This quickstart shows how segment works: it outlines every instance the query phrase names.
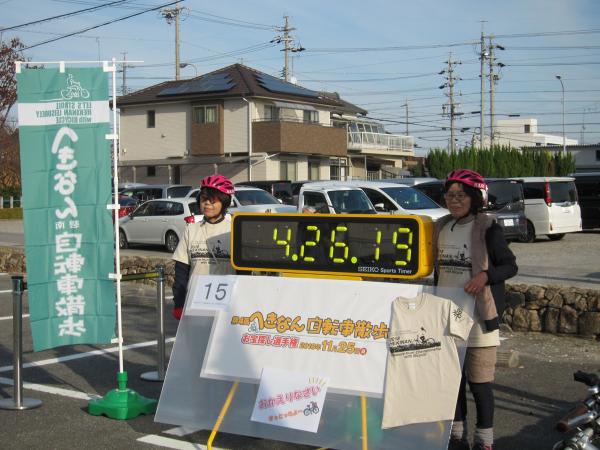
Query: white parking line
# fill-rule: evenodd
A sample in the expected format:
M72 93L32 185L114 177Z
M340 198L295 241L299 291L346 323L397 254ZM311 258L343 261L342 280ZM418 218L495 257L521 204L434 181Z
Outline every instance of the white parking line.
M184 426L180 426L180 427L173 428L165 431L162 433L169 434L175 436L180 436L180 437L195 433L202 430L202 428L189 428Z
M35 367L39 367L53 364L95 356L105 354L118 352L118 346L105 349L101 349L83 353L79 353L56 358L52 358L44 360L23 364L23 369ZM127 350L157 345L157 341L155 339L154 341L150 341L123 346L123 351ZM0 372L7 372L13 370L13 366L13 365L0 367ZM166 343L172 342L176 339L174 337L165 339Z
M148 435L136 440L140 442L163 447L167 448L183 450L203 450L207 449L206 445L196 444L188 442L178 440L157 435ZM225 450L217 447L213 446L212 445L212 449L217 450Z
M99 398L101 396L94 394L90 394L83 392L64 389L51 386L34 383L23 382L23 388L25 389L48 393L87 401ZM8 378L0 377L0 384L10 385L10 386L14 385L13 379Z
M0 317L0 321L5 320L12 320L13 318L13 316L3 316L5 317ZM29 314L25 314L21 316L24 318L28 317L31 315Z

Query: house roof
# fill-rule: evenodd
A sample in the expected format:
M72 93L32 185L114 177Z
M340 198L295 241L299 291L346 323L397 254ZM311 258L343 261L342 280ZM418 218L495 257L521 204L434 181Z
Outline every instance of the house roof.
M343 114L359 115L359 114L364 116L368 114L368 111L356 105L351 103L344 100L340 97L339 93L335 92L321 92L319 93L325 96L340 103L340 106L336 107L333 112Z
M191 79L169 81L157 84L117 98L117 105L122 106L152 103L170 102L179 100L190 101L196 101L246 97L259 97L327 106L333 108L339 108L343 107L344 102L327 95L298 86L241 64L234 64Z

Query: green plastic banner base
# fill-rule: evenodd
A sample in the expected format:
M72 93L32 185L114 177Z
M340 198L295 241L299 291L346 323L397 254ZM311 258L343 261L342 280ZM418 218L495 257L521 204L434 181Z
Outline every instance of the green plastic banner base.
M127 372L119 372L117 376L118 388L110 391L103 397L99 399L90 401L88 405L88 413L92 415L104 415L110 418L120 420L126 420L137 417L141 414L154 414L157 407L157 400L152 399L141 396L136 392L126 387L127 381Z

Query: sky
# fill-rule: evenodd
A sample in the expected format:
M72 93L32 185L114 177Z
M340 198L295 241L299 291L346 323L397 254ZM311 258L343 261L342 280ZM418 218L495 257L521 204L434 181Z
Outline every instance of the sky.
M497 120L515 116L538 119L538 132L562 136L562 87L555 75L561 75L564 86L566 136L585 144L600 143L600 1L594 0L431 0L409 1L306 0L286 1L265 0L208 2L199 0L181 1L180 60L189 65L181 70L181 78L194 77L238 62L272 75L280 76L284 63L283 45L273 42L288 15L295 46L305 50L292 54L290 69L298 84L311 89L338 92L344 99L368 111L368 117L385 125L387 131L404 135L407 121L409 134L415 137L419 155L431 148L447 148L450 135L450 120L441 107L449 102L447 85L448 61L453 61L455 116L455 135L459 147L471 142L474 133L479 134L480 116L480 40L482 29L488 45L490 35L494 46L494 72L499 78L494 87L494 112ZM23 54L32 61L129 60L125 83L128 93L175 77L175 25L167 23L159 8L121 21L115 20L164 5L170 0L126 0L84 13L0 31L3 40L18 36L28 48ZM0 0L0 30L116 1L83 0ZM485 79L485 128L490 124L489 82ZM42 42L112 21L113 23L48 43ZM118 90L123 89L122 73L118 74Z

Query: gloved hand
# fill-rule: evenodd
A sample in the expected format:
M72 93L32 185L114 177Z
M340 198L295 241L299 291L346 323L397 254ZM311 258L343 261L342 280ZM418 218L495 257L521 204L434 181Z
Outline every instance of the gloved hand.
M182 316L183 312L183 307L174 307L172 311L172 315L176 320L180 320Z

